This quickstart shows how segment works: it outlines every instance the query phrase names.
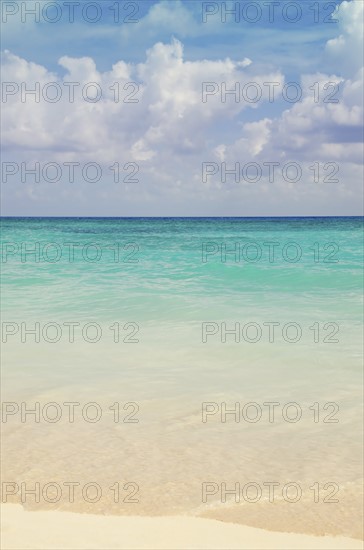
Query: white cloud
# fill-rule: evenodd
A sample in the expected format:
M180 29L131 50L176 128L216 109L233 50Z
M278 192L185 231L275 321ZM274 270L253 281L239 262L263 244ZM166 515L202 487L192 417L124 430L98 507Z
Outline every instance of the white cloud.
M135 38L135 32L140 36L160 36L161 33L167 33L170 35L177 34L182 37L197 34L200 26L195 20L192 12L187 9L180 0L166 0L152 5L145 16L139 20L137 27L133 29L133 25L124 25L121 29L121 37L131 39Z
M330 66L335 67L335 71L346 76L352 74L358 70L363 66L363 58L364 2L361 0L355 0L349 1L345 0L336 7L333 17L339 20L339 29L341 34L337 37L328 41L326 47L327 58Z
M67 72L62 78L47 71L44 67L25 60L8 52L4 53L4 81L17 83L19 90L24 82L28 91L34 89L37 82L41 92L52 98L57 92L55 87L48 88L49 83L56 83L61 96L59 102L53 103L41 97L37 104L30 93L24 102L20 102L20 93L7 96L7 107L3 124L3 136L5 147L20 151L24 148L35 155L46 154L48 149L59 158L74 151L76 155L88 158L93 156L104 162L109 162L116 155L135 160L149 160L157 154L204 151L210 125L227 117L232 119L246 108L258 106L242 101L236 103L233 99L223 103L219 92L202 103L202 82L214 82L219 90L223 81L229 90L238 82L242 86L253 79L263 87L263 82L272 80L283 83L283 77L280 73L249 75L244 72L244 67L250 64L247 60L235 62L229 59L214 61L185 61L183 57L183 45L174 39L170 44L158 43L147 52L146 62L133 65L120 61L113 66L111 71L100 73L92 59L88 57L79 58L61 57L59 63ZM81 94L92 99L101 94L99 102L87 102ZM268 89L260 102L267 100ZM74 102L69 101L74 93ZM70 82L77 83L71 87Z
M130 63L120 60L108 71L100 72L93 58L62 56L58 64L66 71L63 76L50 72L44 67L8 52L4 53L3 80L32 88L38 82L41 90L54 81L62 90L62 98L57 104L41 100L37 103L30 97L22 103L17 95L9 96L2 123L6 160L51 162L97 162L107 167L114 163L137 162L140 166L138 185L110 186L111 172L91 194L88 188L50 185L7 187L4 192L7 204L40 203L46 195L49 208L60 208L72 199L90 215L125 215L128 204L136 214L163 214L220 215L334 213L349 213L358 207L361 197L360 173L363 152L359 141L363 111L363 70L358 65L360 54L343 70L301 75L302 100L296 104L285 103L284 110L272 116L265 82L277 82L280 90L285 83L284 75L278 70L259 71L248 58L185 61L182 42L174 40L167 44L158 42L146 52L145 62ZM201 177L202 162L233 163L300 162L308 175L310 166L316 160L322 163L333 161L340 163L340 183L324 186L292 184L279 177L272 186L265 178L256 185L223 184L219 173L204 184ZM327 43L327 55L347 56L349 48L358 47L359 9L344 1L338 10L341 36ZM238 84L241 88L253 80L264 92L260 102L235 101L231 93L222 101L222 82L229 91ZM103 97L95 103L85 101L79 91L89 82L98 83ZM323 98L334 89L322 90L328 81L340 87L333 97L339 99L339 103L324 103ZM202 85L205 81L211 83L215 93L202 102ZM80 83L75 89L75 101L70 104L66 82ZM315 81L320 90L320 101L316 102L312 87ZM159 3L147 16L154 17L158 10L168 17ZM118 90L121 101L114 101ZM178 3L176 10L186 9ZM262 196L267 210L262 209ZM319 210L312 211L313 202Z

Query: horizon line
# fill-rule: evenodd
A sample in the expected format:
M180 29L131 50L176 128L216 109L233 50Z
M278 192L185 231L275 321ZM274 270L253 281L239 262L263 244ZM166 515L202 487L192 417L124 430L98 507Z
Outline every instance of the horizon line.
M78 215L72 216L54 215L44 216L45 215L38 216L16 215L0 216L0 219L12 219L16 218L29 219L50 219L48 218L57 219L268 219L296 219L319 218L363 218L364 214L355 214L353 215L308 215L286 216L281 215L271 216L203 216L76 216Z

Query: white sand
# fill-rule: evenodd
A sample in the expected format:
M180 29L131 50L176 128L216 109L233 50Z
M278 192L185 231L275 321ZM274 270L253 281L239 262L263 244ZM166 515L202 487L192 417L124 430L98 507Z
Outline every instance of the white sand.
M20 505L6 504L1 506L2 533L1 546L2 550L15 549L49 550L78 549L113 549L188 550L192 549L209 550L223 549L270 550L311 550L315 549L350 550L363 549L362 543L354 539L339 537L317 537L295 534L271 532L249 527L200 518L186 517L172 517L108 516L81 514L54 511L44 512L26 512Z

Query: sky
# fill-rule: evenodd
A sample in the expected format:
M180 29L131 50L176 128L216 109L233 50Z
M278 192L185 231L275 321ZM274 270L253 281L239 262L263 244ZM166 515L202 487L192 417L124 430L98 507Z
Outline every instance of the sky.
M363 0L237 1L160 0L137 1L99 0L2 1L2 110L1 215L6 216L308 216L363 215Z

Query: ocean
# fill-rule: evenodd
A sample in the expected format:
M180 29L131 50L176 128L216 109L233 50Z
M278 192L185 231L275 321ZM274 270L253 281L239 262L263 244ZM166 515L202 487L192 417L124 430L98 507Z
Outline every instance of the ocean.
M136 515L188 514L277 530L287 530L318 534L343 534L359 538L362 472L361 464L363 345L363 219L359 217L313 218L2 218L2 322L3 478L20 489L7 499L29 508L58 509L103 514ZM69 498L71 483L75 489L74 499Z

